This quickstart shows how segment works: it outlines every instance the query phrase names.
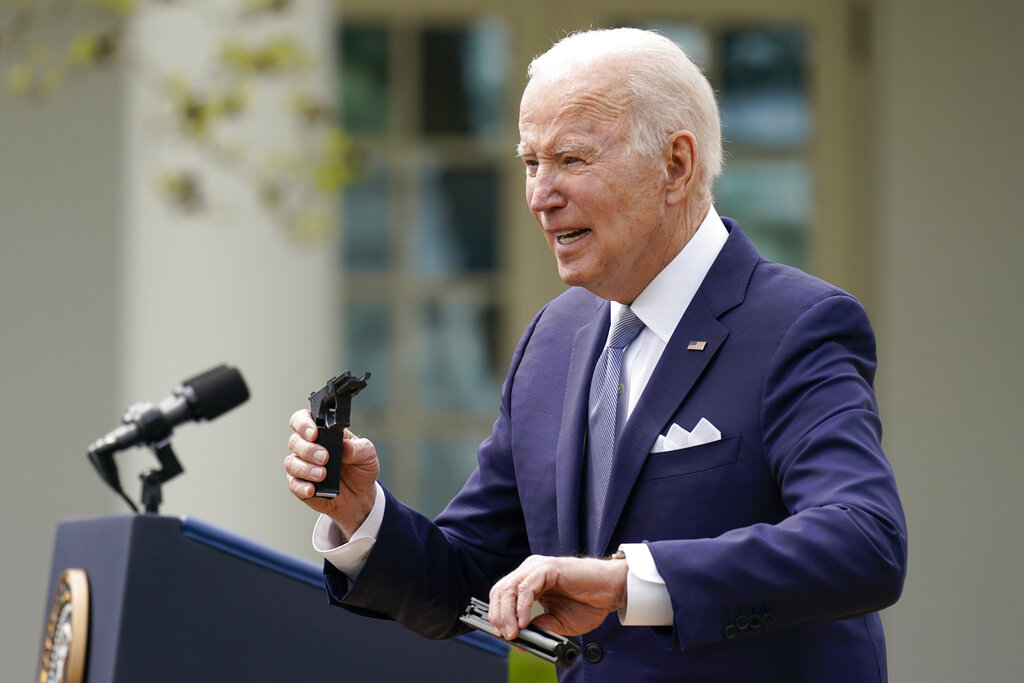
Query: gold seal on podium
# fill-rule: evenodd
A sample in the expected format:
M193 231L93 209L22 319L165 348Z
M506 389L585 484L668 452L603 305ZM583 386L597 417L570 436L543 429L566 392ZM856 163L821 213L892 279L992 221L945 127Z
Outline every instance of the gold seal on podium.
M66 569L57 583L52 596L44 637L38 679L39 683L81 683L84 677L88 630L89 592L87 575L83 569Z

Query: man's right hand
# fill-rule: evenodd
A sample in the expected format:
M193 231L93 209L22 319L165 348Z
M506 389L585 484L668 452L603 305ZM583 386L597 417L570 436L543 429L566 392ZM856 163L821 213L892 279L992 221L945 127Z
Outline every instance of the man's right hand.
M322 481L327 473L323 466L327 460L327 450L315 443L317 436L317 428L309 410L299 410L292 415L289 424L294 433L289 438L289 454L284 461L289 488L294 495L315 511L328 515L338 526L346 538L350 538L366 518L373 506L377 491L375 483L379 474L379 464L374 446L369 440L356 437L347 428L344 433L341 478L338 496L334 499L314 497L315 489L313 482Z

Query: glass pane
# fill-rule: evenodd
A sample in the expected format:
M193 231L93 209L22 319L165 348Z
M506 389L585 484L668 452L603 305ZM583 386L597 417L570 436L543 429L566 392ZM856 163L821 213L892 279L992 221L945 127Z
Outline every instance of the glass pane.
M498 180L496 171L488 169L444 169L434 166L428 166L421 172L419 204L420 210L415 243L416 252L411 259L423 274L452 274L456 273L490 271L496 268L496 243Z
M341 31L339 48L341 64L339 70L342 126L348 132L354 134L379 134L387 131L389 115L387 45L387 31L382 27L359 27L347 25Z
M427 412L461 412L484 415L496 414L499 401L499 385L495 370L495 350L497 346L497 315L493 306L480 304L465 297L451 296L445 300L425 303L420 309L419 324L420 407Z
M643 24L638 27L657 31L673 41L709 76L712 65L712 44L707 32L691 24L666 21L651 21Z
M439 514L460 489L475 467L477 462L478 439L464 439L448 441L430 441L422 444L421 449L420 475L418 488L420 503L418 509L428 516L433 517Z
M421 131L427 134L473 134L483 137L496 135L500 130L503 101L502 96L508 48L506 33L502 24L496 20L484 20L468 27L456 29L433 29L425 31L422 38L421 77Z
M774 160L752 161L733 160L727 165L723 175L716 184L716 207L721 214L736 219L764 256L769 259L806 269L807 257L805 244L807 228L811 217L811 183L807 163L799 160Z
M385 269L389 262L391 219L387 170L379 167L371 167L344 191L342 211L342 262L346 269L361 270Z
M367 371L372 375L366 387L353 401L353 409L367 410L374 411L384 410L389 402L390 369L394 365L391 361L391 328L388 307L383 304L362 304L348 303L344 310L344 333L345 343L341 370L347 370L358 376Z
M725 138L730 142L771 146L798 145L810 141L812 121L805 76L805 66L808 55L805 35L800 29L768 29L725 32L721 49L723 53L721 99Z

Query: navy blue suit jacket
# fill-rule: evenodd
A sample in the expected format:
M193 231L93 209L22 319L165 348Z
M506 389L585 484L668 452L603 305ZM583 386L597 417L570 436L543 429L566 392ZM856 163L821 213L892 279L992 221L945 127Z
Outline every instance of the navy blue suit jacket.
M887 679L884 641L878 611L898 599L905 575L906 528L892 473L880 446L881 429L872 384L876 361L873 333L860 303L844 292L794 269L761 259L735 222L725 219L730 236L681 320L617 444L607 506L603 546L612 550L621 542L646 542L667 585L675 618L672 627L622 627L614 614L580 641L598 661L580 660L561 676L563 681L784 681L865 683ZM589 382L609 326L609 303L575 287L548 304L529 325L515 351L492 433L479 448L479 465L456 498L435 521L427 519L390 495L377 544L352 589L329 563L324 572L331 599L353 611L395 619L427 637L448 637L462 631L458 618L471 596L486 597L491 585L530 554L571 555L581 551L579 514ZM674 423L691 430L703 416L723 433L720 441L683 450L650 454L654 442ZM705 341L704 350L688 350L689 341Z

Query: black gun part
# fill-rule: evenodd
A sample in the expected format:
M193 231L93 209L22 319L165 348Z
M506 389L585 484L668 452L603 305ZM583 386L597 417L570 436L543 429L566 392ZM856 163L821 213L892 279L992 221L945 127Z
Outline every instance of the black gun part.
M564 636L530 625L519 631L519 635L511 641L505 641L488 621L489 604L473 597L460 621L471 627L481 631L554 664L567 669L576 661L580 653L580 646Z
M350 426L351 410L351 399L365 387L370 376L369 371L359 378L355 378L347 371L329 380L324 387L310 394L310 410L318 429L317 444L323 446L328 452L328 460L325 466L326 476L322 481L315 483L315 497L333 498L339 495L343 438L345 428Z

